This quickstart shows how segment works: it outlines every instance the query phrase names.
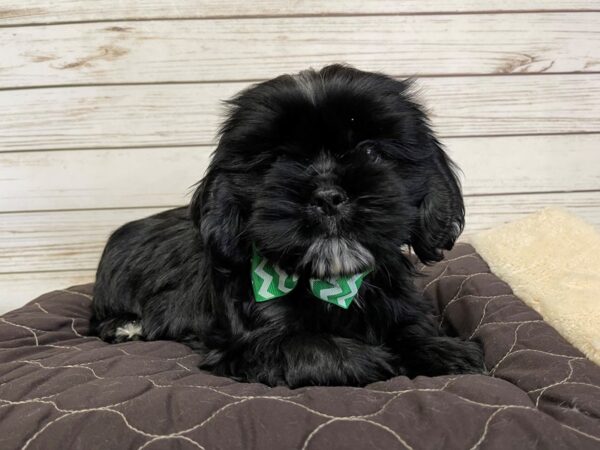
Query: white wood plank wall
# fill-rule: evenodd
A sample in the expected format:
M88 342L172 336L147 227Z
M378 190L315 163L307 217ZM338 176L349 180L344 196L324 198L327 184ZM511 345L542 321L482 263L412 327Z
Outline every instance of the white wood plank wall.
M220 102L248 84L280 74L342 61L366 70L379 70L398 77L416 76L422 101L431 111L436 130L463 171L468 218L466 234L490 227L547 206L561 205L600 227L600 0L314 0L292 1L262 0L216 0L164 1L4 0L0 2L0 268L0 313L18 306L45 291L92 280L101 249L110 231L123 223L187 202L192 185L201 178L212 150L221 111Z

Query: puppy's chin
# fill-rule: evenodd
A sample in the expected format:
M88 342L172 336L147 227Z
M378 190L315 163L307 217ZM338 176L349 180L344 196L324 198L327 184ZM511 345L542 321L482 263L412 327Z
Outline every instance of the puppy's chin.
M372 253L361 244L354 240L337 237L324 237L322 238L317 238L309 247L300 263L301 268L310 273L317 278L324 278L351 275L373 268L375 262Z

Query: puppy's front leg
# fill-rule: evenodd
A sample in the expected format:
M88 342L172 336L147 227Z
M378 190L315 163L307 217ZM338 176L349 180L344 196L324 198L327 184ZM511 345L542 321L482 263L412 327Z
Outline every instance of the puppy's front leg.
M397 357L389 352L385 347L369 345L356 340L324 334L318 334L306 332L269 339L262 334L260 339L248 339L220 349L208 349L200 340L194 339L185 342L203 357L200 368L241 381L263 383L271 386L286 385L292 388L315 385L344 385L361 386L397 375L401 375L405 372L395 370Z
M394 339L393 348L400 357L400 364L410 378L419 375L434 376L451 374L484 373L485 369L482 347L475 341L464 341L460 339L439 334L436 325L426 320L425 322L412 324L404 327L399 330Z
M289 336L282 344L281 348L284 361L284 375L286 384L293 388L308 385L345 385L362 386L372 382L391 377L398 374L393 368L393 357L385 348L366 344L356 340L323 334L312 334L307 333Z

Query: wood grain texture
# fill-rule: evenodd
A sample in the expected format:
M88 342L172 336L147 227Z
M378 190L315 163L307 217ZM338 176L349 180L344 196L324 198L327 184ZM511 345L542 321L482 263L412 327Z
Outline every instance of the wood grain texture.
M212 83L208 84L183 84L55 88L9 91L0 91L0 151L140 146L171 145L209 145L213 143L223 111L222 101L248 85L245 83ZM457 77L420 79L418 85L419 97L431 112L433 123L440 136L533 134L600 131L600 75L581 74L548 76L536 75L520 77L516 83L513 77Z
M465 199L467 221L464 236L502 224L516 220L546 207L554 206L564 208L595 226L600 232L600 191L593 192L573 193L557 193L510 195L470 197Z
M142 209L38 212L7 214L0 216L0 273L12 273L53 270L90 270L95 268L106 239L111 232L125 222L148 216L162 210L155 208ZM467 220L466 235L507 221L516 219L550 205L566 207L596 226L600 226L600 191L583 193L504 195L479 197L470 197L466 198Z
M95 278L95 271L61 271L59 272L41 272L10 274L0 274L0 315L17 308L45 293L55 290L64 289L71 286L93 282Z
M510 193L535 193L584 190L600 190L600 134L586 135L526 136L470 138L452 138L445 141L449 153L463 173L463 190L466 195L476 195Z
M221 102L246 86L248 82L343 60L366 70L380 70L396 76L419 75L420 96L432 114L434 125L465 174L467 229L465 235L516 219L547 205L564 206L600 228L600 12L600 0L307 0L288 2L272 0L191 0L187 1L45 0L3 0L0 9L0 314L47 291L93 280L98 259L109 233L123 223L187 202L191 188L205 170L223 110Z
M213 146L190 147L24 152L0 153L0 167L4 168L0 177L0 211L17 211L166 206L188 203L194 185L202 176L208 163ZM600 190L600 174L599 165L600 134L583 135L467 138L449 138L444 142L450 154L463 172L463 190L466 195L553 191Z
M0 215L0 273L70 270L88 270L95 269L102 249L111 232L124 223L157 213L165 208L150 208L144 209L40 212L11 214Z
M168 148L56 151L0 153L0 167L6 168L0 176L0 211L53 210L87 208L105 208L178 205L189 202L193 185L201 179L207 166L213 147L166 147Z
M600 3L596 0L424 0L309 0L295 1L263 0L252 1L240 0L193 0L179 1L145 0L130 2L111 0L62 0L58 3L47 0L29 0L25 2L17 0L4 0L0 9L0 25L31 24L38 24L60 22L138 19L192 18L262 16L359 14L427 14L443 12L513 11L592 10L600 10Z
M210 81L264 79L283 73L297 72L310 66L319 67L334 62L343 62L397 76L465 74L491 74L557 72L591 72L600 70L600 13L512 14L508 21L506 15L402 16L284 18L236 20L215 20L97 23L0 29L0 47L4 50L0 63L0 88L58 85L139 82Z

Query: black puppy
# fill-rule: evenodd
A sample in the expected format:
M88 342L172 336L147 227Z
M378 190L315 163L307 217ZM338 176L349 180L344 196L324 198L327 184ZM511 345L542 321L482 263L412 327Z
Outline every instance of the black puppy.
M295 387L306 385L361 385L399 375L409 376L483 372L482 351L478 344L442 335L428 305L412 285L415 271L405 253L409 245L424 264L442 259L442 249L450 249L463 228L464 211L460 188L450 162L429 127L426 115L409 95L409 83L339 65L282 76L248 88L233 99L211 163L188 208L176 209L124 225L111 236L100 262L94 293L92 331L108 342L167 339L186 343L202 356L201 368L243 381Z

